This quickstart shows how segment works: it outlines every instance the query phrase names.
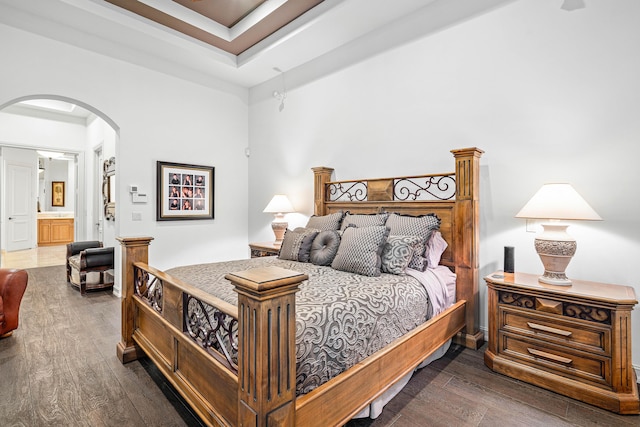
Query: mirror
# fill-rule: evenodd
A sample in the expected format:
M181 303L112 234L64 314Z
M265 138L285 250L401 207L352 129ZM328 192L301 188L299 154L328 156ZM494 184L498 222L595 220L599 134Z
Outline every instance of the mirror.
M115 192L116 188L115 181L115 157L112 157L104 162L103 171L103 191L104 213L105 220L115 220Z

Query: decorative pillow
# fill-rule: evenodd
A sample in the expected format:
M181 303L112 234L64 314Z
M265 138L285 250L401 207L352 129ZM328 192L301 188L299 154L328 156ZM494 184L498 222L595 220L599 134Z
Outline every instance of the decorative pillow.
M285 233L282 245L279 252L278 258L286 260L290 260L304 262L309 262L311 247L314 240L318 234L318 230L311 229L298 228L294 231L287 229Z
M420 216L401 215L396 213L391 213L385 225L390 229L390 235L419 236L422 240L421 246L414 253L408 267L416 270L423 271L427 268L427 260L424 258L425 246L433 231L438 229L440 225L440 219L433 214L428 214Z
M412 258L415 251L420 249L421 245L421 238L418 236L401 236L388 236L387 240L384 246L381 259L382 263L381 270L383 272L399 275L403 275Z
M379 276L381 273L381 253L388 234L388 230L386 226L373 226L371 227L347 227L343 233L338 251L331 265L333 269L369 276Z
M311 263L322 266L329 266L334 259L340 245L340 236L337 230L323 230L316 236L311 246L310 259Z
M444 252L448 246L448 243L444 239L439 231L434 231L426 245L425 256L427 260L428 268L435 268L440 262L441 257Z
M306 227L321 230L339 230L343 215L342 211L322 216L318 216L314 215L310 217Z
M390 214L386 212L377 214L353 214L346 212L342 221L341 230L342 231L350 225L353 225L357 227L361 227L376 226L384 225L389 215Z

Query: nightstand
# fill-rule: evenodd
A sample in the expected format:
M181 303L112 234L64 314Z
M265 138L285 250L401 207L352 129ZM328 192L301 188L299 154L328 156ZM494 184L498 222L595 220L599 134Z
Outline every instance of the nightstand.
M276 246L273 242L260 242L258 243L251 243L249 244L251 251L251 258L279 255L280 245Z
M632 365L631 348L631 311L637 302L634 289L628 286L573 280L572 286L547 285L538 281L538 275L519 273L511 274L498 272L484 278L488 287L489 341L484 357L486 365L494 371L621 414L640 414L640 405L635 373Z

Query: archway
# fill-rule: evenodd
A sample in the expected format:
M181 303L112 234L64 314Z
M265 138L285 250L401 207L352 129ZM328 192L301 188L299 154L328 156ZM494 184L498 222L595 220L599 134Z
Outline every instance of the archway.
M26 101L37 100L49 100L60 101L79 106L80 107L94 114L103 120L119 135L119 126L107 115L98 109L90 105L79 100L64 96L49 94L37 94L35 95L29 95L13 99L2 104L0 104L0 112L7 107Z
M74 171L68 183L74 186L67 189L75 199L66 206L73 205L75 222L73 234L76 240L93 239L98 235L99 221L103 220L100 208L102 204L102 167L96 160L98 152L107 158L115 157L116 147L119 136L119 127L112 119L97 108L82 101L65 96L48 94L36 94L19 97L0 104L0 121L10 126L9 136L0 134L0 149L22 149L22 151L41 151L40 159L43 151L64 153L73 163ZM75 142L68 144L56 134L61 129L81 126L83 116L86 141L81 141L77 138L70 138ZM26 105L43 102L68 104L85 113L84 115L40 105ZM108 233L100 234L108 245L115 243L117 223L112 221L108 225ZM37 130L27 128L40 126L48 130L49 123L59 122L51 137L39 135ZM31 239L33 248L38 246L37 236L38 232L37 225L33 222ZM5 250L6 240L0 234L0 249ZM0 213L4 222L5 212L4 206L0 204ZM6 234L4 225L0 233ZM4 198L0 198L0 203L4 204ZM0 195L5 190L0 187ZM83 134L76 130L74 134ZM41 197L38 190L38 202Z

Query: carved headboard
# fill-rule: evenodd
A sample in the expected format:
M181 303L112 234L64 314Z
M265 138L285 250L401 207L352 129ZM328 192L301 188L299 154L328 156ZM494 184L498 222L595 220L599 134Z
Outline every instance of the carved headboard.
M478 330L478 314L475 308L478 302L479 230L479 179L480 157L484 152L476 147L452 150L455 161L455 172L434 173L425 175L339 181L331 181L333 169L326 167L314 167L314 215L324 215L339 211L355 213L396 212L401 214L416 215L433 213L441 219L440 232L449 245L442 257L441 264L450 267L457 275L456 300L467 300L467 332L466 341L470 339L482 342L481 334Z

